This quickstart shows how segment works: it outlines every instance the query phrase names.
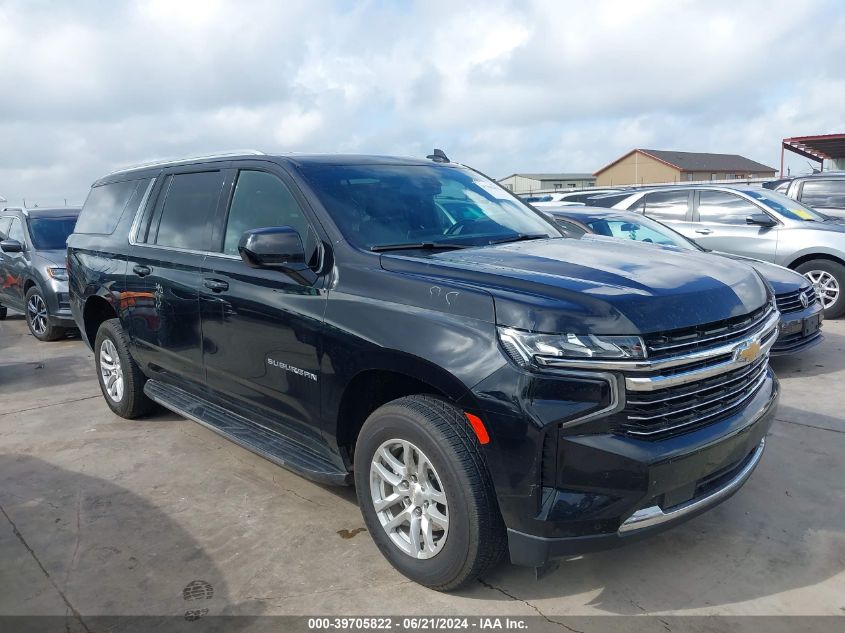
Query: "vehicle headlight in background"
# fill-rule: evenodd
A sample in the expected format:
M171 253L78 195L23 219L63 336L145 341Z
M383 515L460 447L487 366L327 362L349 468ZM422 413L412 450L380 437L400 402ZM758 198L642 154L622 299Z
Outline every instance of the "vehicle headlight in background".
M603 360L607 359L622 360L630 359L634 360L646 358L644 341L638 336L601 335L565 333L561 334L551 334L533 333L506 327L498 327L499 338L508 355L519 365L526 366L537 358L562 359Z
M68 281L67 270L65 267L48 267L47 271L50 277L56 280L63 281Z

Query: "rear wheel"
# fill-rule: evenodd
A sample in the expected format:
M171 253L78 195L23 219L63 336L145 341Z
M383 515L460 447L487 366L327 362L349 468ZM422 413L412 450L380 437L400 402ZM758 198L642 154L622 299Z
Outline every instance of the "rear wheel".
M502 558L506 543L505 530L483 455L462 411L444 400L431 396L409 396L383 405L368 417L359 435L355 452L355 482L362 513L370 534L382 553L398 571L418 583L440 591L454 590L481 575Z
M103 322L97 332L94 348L98 380L105 399L112 411L124 418L132 419L148 413L155 404L144 394L143 389L146 378L130 354L128 340L119 319L114 318Z
M831 260L817 259L799 265L796 269L813 283L816 293L822 303L826 318L836 318L845 314L845 266Z
M63 337L66 332L64 328L52 325L50 322L46 299L39 288L34 286L25 294L25 313L26 321L31 333L38 339L42 341L53 341Z

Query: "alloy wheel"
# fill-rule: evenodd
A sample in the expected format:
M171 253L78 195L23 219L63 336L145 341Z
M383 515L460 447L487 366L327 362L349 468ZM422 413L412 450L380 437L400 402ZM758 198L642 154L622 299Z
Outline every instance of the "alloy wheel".
M378 448L372 459L370 474L370 487L373 504L378 520L392 541L400 550L417 559L429 559L441 551L447 539L449 522L449 513L446 493L441 480L427 456L416 446L407 440L393 439L385 442Z
M99 359L100 363L100 371L104 387L107 394L114 402L118 403L122 400L124 391L124 382L123 373L118 354L114 344L110 339L105 339L100 348Z
M826 271L816 270L805 272L805 276L813 283L817 295L821 301L824 309L829 309L837 301L840 294L840 287L838 282L832 274Z
M48 326L48 314L46 305L43 298L40 294L33 294L30 298L27 304L27 316L30 326L37 335L43 336L47 330Z

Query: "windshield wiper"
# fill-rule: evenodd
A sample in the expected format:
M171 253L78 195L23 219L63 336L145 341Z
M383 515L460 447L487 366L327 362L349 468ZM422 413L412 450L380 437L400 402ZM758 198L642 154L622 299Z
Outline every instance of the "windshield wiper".
M376 245L370 247L369 251L376 252L380 252L397 250L416 249L434 250L435 249L460 249L467 248L468 245L463 244L436 242L418 242L414 243L400 243Z
M495 240L489 242L490 245L522 241L538 239L548 239L551 237L545 233L543 234L519 234L506 238Z

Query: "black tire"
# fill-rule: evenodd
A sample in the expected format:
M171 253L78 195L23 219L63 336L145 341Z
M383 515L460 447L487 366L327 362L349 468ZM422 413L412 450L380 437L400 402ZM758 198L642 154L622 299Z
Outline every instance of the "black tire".
M837 262L824 259L817 259L803 263L795 268L796 271L806 276L810 273L817 271L827 273L832 276L838 285L839 292L835 300L830 306L825 308L824 313L825 318L830 319L835 319L845 314L845 266Z
M25 319L30 331L34 337L41 341L54 341L64 337L66 333L65 328L57 326L51 324L47 308L47 302L42 292L37 286L33 286L27 292L25 296L24 309ZM38 313L34 312L30 305L31 302L35 302L39 306Z
M5 320L7 317L8 309L4 306L0 306L0 320Z
M485 460L477 440L463 412L448 402L433 396L417 395L398 399L383 405L371 414L361 429L355 451L355 479L357 494L365 523L379 550L397 570L413 581L438 591L452 591L475 579L501 560L506 548L505 528ZM384 443L394 439L409 441L424 453L440 480L448 503L448 531L439 551L429 558L419 559L400 549L382 526L375 509L370 484L371 468L376 452Z
M154 408L154 403L144 394L143 389L146 378L129 352L128 338L118 318L114 318L104 321L100 326L95 337L94 354L98 380L105 400L114 413L129 420L148 414ZM108 340L114 348L119 361L123 384L122 394L118 400L108 393L101 366L102 349Z

